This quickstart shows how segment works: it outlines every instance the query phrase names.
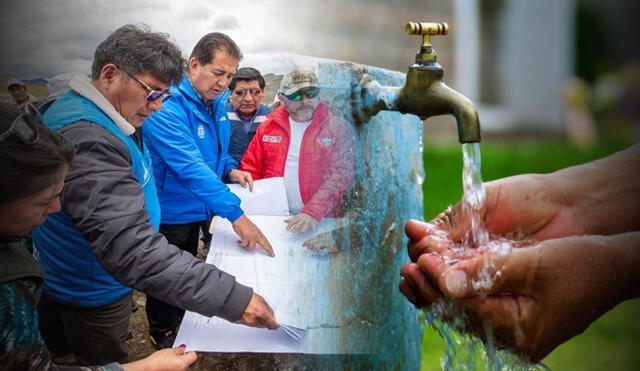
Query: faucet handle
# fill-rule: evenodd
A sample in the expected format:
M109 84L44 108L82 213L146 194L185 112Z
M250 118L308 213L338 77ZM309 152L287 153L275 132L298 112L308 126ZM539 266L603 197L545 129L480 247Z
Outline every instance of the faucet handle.
M436 62L436 56L432 48L432 45L430 40L430 36L435 35L447 35L449 30L448 24L443 22L439 23L425 22L420 23L416 22L408 22L405 27L405 32L410 35L422 35L423 37L420 53L416 55L416 62Z
M448 24L443 22L439 23L421 22L423 23L412 22L408 22L405 27L405 32L410 35L423 35L423 47L431 47L430 36L433 35L447 35L449 30Z
M442 22L440 23L424 22L420 23L416 22L408 22L405 27L405 33L412 35L444 35L448 34L449 27L447 23Z

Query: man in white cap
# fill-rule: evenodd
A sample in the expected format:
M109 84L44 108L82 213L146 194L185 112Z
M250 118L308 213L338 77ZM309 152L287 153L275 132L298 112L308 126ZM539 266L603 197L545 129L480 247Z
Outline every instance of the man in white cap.
M317 77L313 71L295 70L284 76L277 94L281 103L258 128L241 161L240 169L250 172L254 180L272 177L284 177L290 212L293 216L286 220L288 230L302 233L316 229L318 221L325 217L342 217L341 199L352 185L355 160L355 134L351 125L346 121L331 115L328 104L319 98L320 86Z
M7 83L8 91L13 99L15 103L18 107L26 112L28 106L31 105L36 108L38 104L37 98L27 92L27 88L25 83L21 80L13 78L10 78Z
M70 73L65 73L59 74L53 77L47 81L48 96L40 102L39 110L43 115L46 111L56 100L70 89L70 81L79 73L72 72Z

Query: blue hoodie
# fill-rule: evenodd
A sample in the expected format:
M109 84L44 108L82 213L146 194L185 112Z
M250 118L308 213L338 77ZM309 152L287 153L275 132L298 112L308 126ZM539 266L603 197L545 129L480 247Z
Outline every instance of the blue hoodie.
M200 98L186 76L179 84L171 87L172 98L163 104L162 110L151 115L145 122L143 130L144 140L151 154L158 193L162 211L161 224L181 224L209 220L215 213L233 222L243 214L240 205L240 201L221 180L230 170L238 167L237 163L228 153L230 138L230 125L224 105L231 93L227 90L211 102L210 111Z

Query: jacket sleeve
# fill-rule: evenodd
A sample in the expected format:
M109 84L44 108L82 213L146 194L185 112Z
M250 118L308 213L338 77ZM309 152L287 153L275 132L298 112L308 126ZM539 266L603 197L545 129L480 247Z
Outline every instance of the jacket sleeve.
M324 177L324 181L317 191L305 205L302 212L311 216L318 220L322 219L326 215L340 203L344 194L349 190L353 182L355 166L355 132L349 123L343 120L333 117L331 124L336 132L336 143L328 158L329 166L328 174Z
M130 156L124 144L105 129L92 123L80 122L64 128L59 132L77 145L77 151L73 167L66 179L62 199L63 207L76 227L88 242L105 270L124 285L133 287L145 293L184 309L193 311L209 316L215 315L230 321L237 321L245 311L252 293L252 289L237 283L234 277L209 264L205 264L190 254L168 243L162 235L154 230L145 207L144 193L130 166Z
M36 309L36 302L30 287L34 283L27 280L14 280L0 283L0 363L3 370L63 371L123 371L122 366L116 363L112 363L102 366L59 365L53 362L51 355L43 340L38 327L38 313Z
M240 204L240 199L234 194L229 189L218 176L206 163L189 129L189 125L185 122L186 118L179 115L175 110L184 109L175 105L155 113L146 120L143 129L144 139L148 146L153 147L155 153L172 171L181 185L189 190L211 210L215 213L233 222L243 214ZM227 155L228 159L223 157L218 160L224 161L231 159L231 164L235 163L231 157Z
M249 172L252 176L254 180L263 179L263 159L262 140L261 140L265 125L263 122L258 128L254 136L248 146L241 160L240 167L241 170Z

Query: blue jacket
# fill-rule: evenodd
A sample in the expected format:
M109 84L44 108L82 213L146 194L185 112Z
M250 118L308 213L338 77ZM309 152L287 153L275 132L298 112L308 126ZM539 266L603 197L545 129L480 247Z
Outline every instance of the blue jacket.
M150 150L162 213L162 224L181 224L209 220L215 213L233 222L243 214L239 198L232 193L222 180L229 170L237 168L238 164L228 153L230 137L230 126L225 107L230 92L226 91L213 101L210 107L211 113L199 97L186 76L179 84L171 87L173 97L164 103L162 110L151 115L145 122L143 130L144 141Z
M231 125L231 139L229 153L239 164L243 155L254 136L257 129L260 124L267 119L267 115L272 112L271 108L261 103L253 116L248 121L241 118L236 111L233 105L229 102L226 106L228 115ZM244 125L246 123L250 124L249 131L247 132Z
M76 227L64 209L58 213L50 215L44 223L33 231L32 235L38 254L39 259L47 274L44 290L47 295L58 301L78 306L95 307L110 304L129 293L131 289L118 281L104 269L103 265L99 262L92 248L83 235ZM160 209L148 151L143 145L141 150L131 136L125 135L108 116L89 100L73 92L69 91L54 103L44 116L46 125L57 131L71 124L83 121L96 124L107 130L124 143L131 157L131 168L144 193L144 205L149 216L149 222L157 230L160 220ZM121 210L112 210L114 221L119 212L125 212L128 205L122 205ZM117 197L117 195L94 194L94 198L109 197Z

